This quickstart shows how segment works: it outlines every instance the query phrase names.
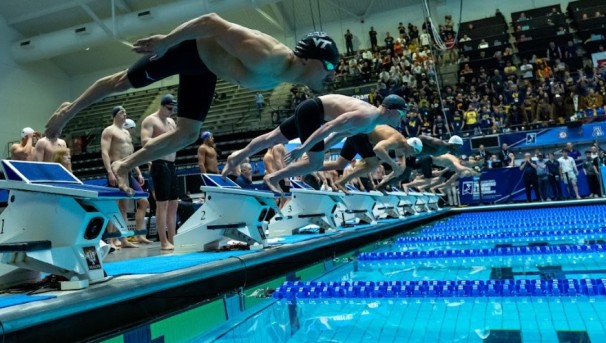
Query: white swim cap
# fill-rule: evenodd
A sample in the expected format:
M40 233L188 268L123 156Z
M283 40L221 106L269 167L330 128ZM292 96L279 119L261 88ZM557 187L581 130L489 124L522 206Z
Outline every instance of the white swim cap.
M21 138L24 138L29 135L34 133L35 131L30 127L26 127L22 129L21 134Z
M126 119L123 125L124 130L125 129L136 128L136 123L131 119Z
M421 152L423 148L423 144L422 141L418 138L408 138L407 141L408 145L412 147L415 151L416 154L422 153Z
M456 135L455 135L451 137L448 142L449 144L462 145L464 144L462 138Z

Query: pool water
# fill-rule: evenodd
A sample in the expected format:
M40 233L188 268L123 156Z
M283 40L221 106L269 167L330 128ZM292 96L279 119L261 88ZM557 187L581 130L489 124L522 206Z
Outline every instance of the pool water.
M243 342L566 342L601 342L606 340L606 245L603 240L606 235L606 205L463 213L425 226L378 245L374 251L359 253L357 257L313 280L287 281L272 296L247 316L230 322L222 328L198 337L192 341Z

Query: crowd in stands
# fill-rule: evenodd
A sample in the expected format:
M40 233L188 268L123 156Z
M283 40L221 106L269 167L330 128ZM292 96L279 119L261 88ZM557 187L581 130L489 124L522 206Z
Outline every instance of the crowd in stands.
M523 130L561 124L604 114L604 97L606 93L606 68L595 68L588 57L590 53L604 51L604 37L600 33L583 31L580 21L603 17L601 7L578 10L569 16L561 12L559 5L512 14L511 38L506 20L502 13L497 9L494 17L461 24L458 39L451 17L447 16L437 30L432 30L429 19L423 23L420 31L416 25L399 23L395 39L388 31L382 38L371 26L369 33L371 48L354 52L351 45L352 35L348 30L345 35L348 48L336 71L334 88L377 82L369 96L369 102L377 104L390 93L404 96L410 104L409 118L402 123L402 132L410 137L425 133L442 138L451 134L469 136ZM459 62L458 82L443 84L439 93L437 80L437 66ZM439 31L439 39L447 49L438 49L432 31Z
M500 33L502 28L499 24L487 26L496 30L471 25L459 40L460 58L459 82L445 87L446 112L452 113L451 123L455 132L473 130L470 135L548 126L604 114L604 105L606 68L595 68L586 54L592 52L584 46L574 18L565 17L558 7L543 8L532 17L523 12L512 15L516 52L507 42L503 42ZM497 10L496 18L503 15ZM605 50L601 44L597 51ZM592 38L602 40L603 36L597 37ZM479 41L476 46L469 44Z

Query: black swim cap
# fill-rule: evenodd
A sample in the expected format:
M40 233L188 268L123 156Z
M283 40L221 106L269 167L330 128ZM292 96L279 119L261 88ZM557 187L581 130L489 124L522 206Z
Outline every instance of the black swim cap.
M321 60L324 64L326 70L335 70L339 62L340 57L338 49L333 39L323 32L312 32L298 42L294 50L295 55L301 58Z
M384 98L384 99L381 105L387 109L394 109L398 110L405 111L409 108L405 100L401 97L397 95L392 94Z
M115 106L112 110L112 117L114 117L121 111L125 110L123 106Z

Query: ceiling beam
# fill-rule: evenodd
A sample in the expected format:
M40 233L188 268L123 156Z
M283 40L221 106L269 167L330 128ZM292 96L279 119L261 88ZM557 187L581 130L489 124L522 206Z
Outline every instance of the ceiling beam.
M283 7L281 3L273 3L269 4L269 6L272 11L279 21L284 28L286 33L290 33L294 32L293 25L285 14L283 10Z
M34 11L11 19L7 21L7 25L14 25L19 24L23 22L59 12L71 9L80 6L79 1L71 1L67 2L53 6L47 7L38 11ZM86 4L93 2L95 0L82 0Z
M257 7L257 8L254 9L269 23L276 28L281 32L284 32L284 27L274 18L265 11Z
M367 17L368 14L374 4L376 0L371 0L368 5L363 15L363 17Z
M132 10L124 0L115 0L115 4L117 8L121 10L122 12L127 13L132 12Z
M329 4L352 17L359 20L363 18L364 17L357 14L356 14L347 9L342 7L338 4L337 4L332 0L324 0L324 2Z
M108 36L113 38L116 37L116 32L115 32L105 25L102 21L86 3L83 2L86 0L77 0L80 6L94 21Z

